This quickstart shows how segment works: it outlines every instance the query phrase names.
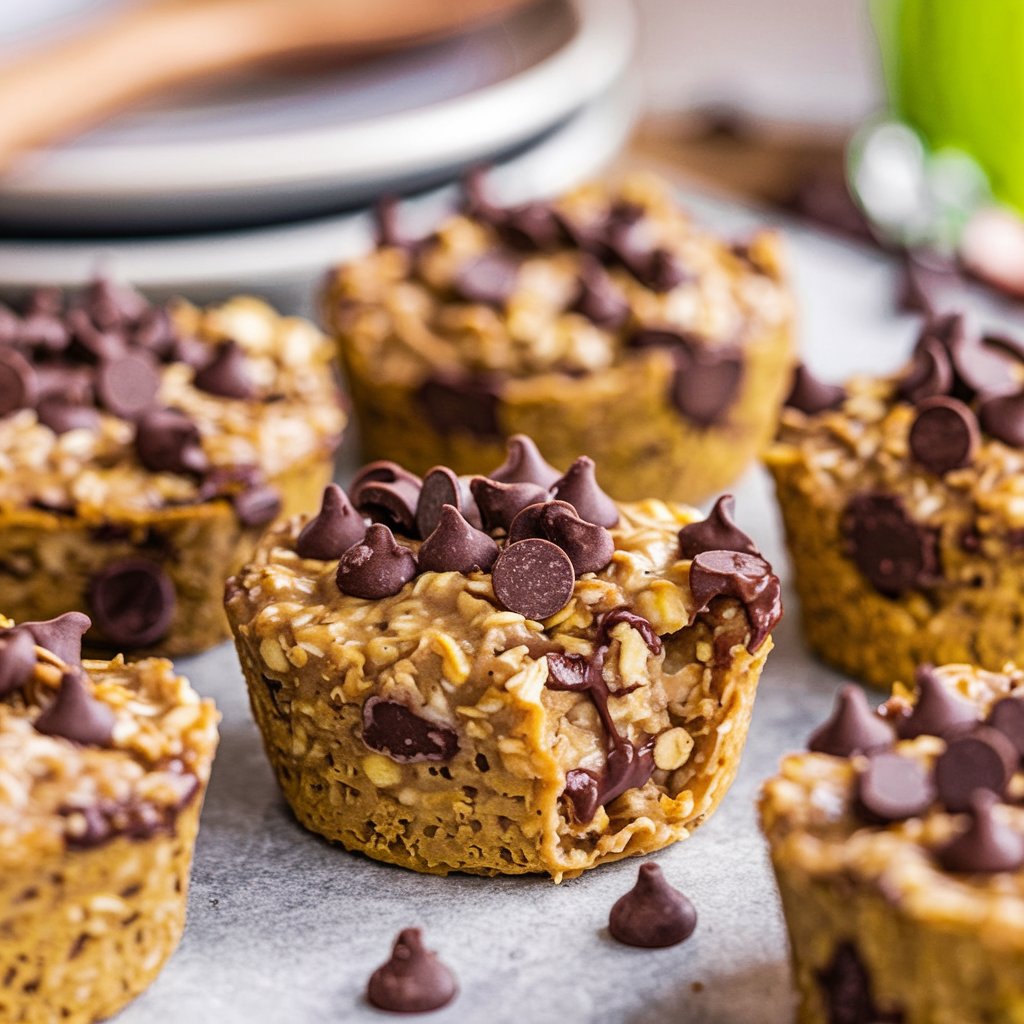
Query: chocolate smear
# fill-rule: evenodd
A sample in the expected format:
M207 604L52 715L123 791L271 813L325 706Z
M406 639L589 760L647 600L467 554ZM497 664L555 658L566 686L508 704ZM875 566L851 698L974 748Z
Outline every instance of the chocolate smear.
M467 375L437 372L422 383L416 394L416 401L428 422L441 434L465 433L480 439L497 439L502 437L498 416L501 401L500 378L493 374Z
M694 616L707 610L712 600L722 596L735 598L743 605L751 630L747 648L750 653L756 652L782 616L780 583L769 564L762 556L730 551L710 551L698 554L692 561L689 582L695 605Z

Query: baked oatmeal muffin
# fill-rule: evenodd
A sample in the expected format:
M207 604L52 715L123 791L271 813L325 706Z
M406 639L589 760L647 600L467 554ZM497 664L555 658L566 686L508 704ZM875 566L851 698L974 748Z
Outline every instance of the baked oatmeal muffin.
M113 1015L151 983L179 942L184 924L190 865L202 802L217 741L217 712L211 700L201 700L165 659L149 659L127 664L120 655L110 661L80 661L81 636L90 623L82 613L68 613L54 620L17 625L0 616L0 967L0 1019L13 1024L90 1024Z
M598 488L591 459L579 457L563 476L546 464L528 438L516 436L504 464L488 475L462 479L447 467L435 467L422 479L393 463L371 463L356 476L348 494L331 484L316 517L296 517L267 531L253 558L227 585L226 603L257 723L283 792L302 825L354 851L424 872L495 874L548 872L558 881L602 862L650 852L685 837L716 808L735 775L772 629L781 612L778 581L750 538L731 523L731 498L722 498L706 521L692 509L652 499L619 505Z
M1024 1020L1024 780L1020 767L1024 742L1024 675L1016 670L995 674L965 664L919 669L914 690L897 685L890 700L874 713L857 687L843 689L833 717L811 736L810 752L787 756L777 777L765 784L761 799L761 816L785 912L800 1003L798 1024L991 1024Z
M1010 339L977 333L957 314L926 323L907 368L890 377L855 377L844 389L815 381L805 368L799 369L777 440L766 454L784 519L806 641L826 662L876 685L910 677L918 663L968 662L998 671L1008 662L1024 663L1024 465L1024 352Z
M0 592L6 611L19 619L42 619L84 607L94 624L86 640L91 649L185 653L200 650L228 636L219 597L224 579L235 570L269 520L314 506L331 473L332 457L344 424L327 341L308 322L280 316L258 299L238 298L203 312L183 302L154 307L134 291L102 280L68 298L49 288L35 291L18 313L0 305Z
M615 189L592 183L552 203L496 208L473 187L466 213L449 220L427 239L411 243L396 230L393 210L388 210L377 251L330 274L324 298L325 319L336 336L359 424L366 459L395 458L419 474L439 463L465 474L500 460L506 438L520 431L534 437L549 460L564 471L580 451L589 452L600 468L600 484L618 499L702 500L731 482L772 436L793 360L793 310L776 235L765 232L734 246L697 228L657 180L636 178Z

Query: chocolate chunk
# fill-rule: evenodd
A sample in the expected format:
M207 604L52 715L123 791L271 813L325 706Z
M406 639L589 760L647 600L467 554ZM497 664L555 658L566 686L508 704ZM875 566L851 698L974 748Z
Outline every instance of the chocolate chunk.
M303 558L326 560L337 559L350 547L362 539L366 529L363 519L355 511L344 492L337 484L331 483L324 490L320 509L317 515L307 522L296 539L296 553Z
M782 612L780 584L767 561L758 555L729 551L710 551L698 554L692 561L690 572L690 586L695 604L695 615L706 610L713 599L722 596L736 598L743 606L752 632L747 647L751 654L758 649L781 617Z
M374 696L367 699L363 706L363 740L367 746L388 756L398 763L408 763L448 761L459 751L458 735L452 728L431 721L415 713L404 704Z
M969 734L950 739L945 750L935 763L935 780L939 797L947 810L955 813L969 810L971 796L975 790L988 790L1001 799L1020 759L1016 746L1001 733L985 726L978 726Z
M452 1001L457 993L457 984L451 971L437 958L436 954L424 947L420 929L408 928L402 931L396 939L390 959L374 971L368 983L367 998L372 1005L382 1010L399 1013L420 1013L439 1009Z
M682 893L667 883L660 867L654 861L640 865L636 885L613 905L609 918L609 931L613 938L628 945L646 948L660 948L675 945L687 939L694 931L697 921L696 911L691 901Z
M91 406L70 403L54 394L40 400L36 410L38 421L59 436L77 428L94 431L99 428L101 420L99 412Z
M166 635L171 626L176 606L175 586L159 565L145 559L130 557L106 565L91 578L88 593L89 605L95 624L106 640L122 649L129 650L155 643Z
M953 383L953 374L952 365L948 353L942 344L934 338L925 337L920 340L915 348L911 362L901 377L898 387L898 395L914 404L930 397L947 395L951 391Z
M208 460L201 446L199 429L183 411L167 408L153 410L142 417L136 425L135 451L143 466L154 472L191 473L203 473L209 466Z
M619 521L618 505L601 489L596 480L594 460L587 456L579 456L562 476L551 487L552 497L567 502L575 508L578 515L585 521L606 527L614 527Z
M980 789L972 795L970 803L971 819L967 829L936 852L939 863L947 871L958 873L994 873L1017 870L1024 865L1024 837L994 813L998 798L992 793Z
M837 947L830 965L824 970L817 972L817 980L822 990L824 1006L827 1014L827 1024L904 1024L903 1012L882 1012L874 1003L869 975L853 944L845 943Z
M977 419L971 409L956 399L943 396L936 396L919 402L917 415L909 431L909 448L914 459L927 470L938 475L969 465L976 452L980 438Z
M502 211L495 221L495 227L503 242L511 248L524 253L551 252L562 246L566 239L559 220L551 206L540 202L531 202Z
M498 412L501 402L500 379L494 374L460 375L437 372L422 383L416 394L416 400L423 414L434 429L445 435L463 432L477 438L500 438L502 434L498 420Z
M836 408L843 402L846 394L844 387L823 382L814 377L803 363L798 363L794 370L789 393L783 404L787 407L794 408L808 415L814 415L824 411Z
M281 494L275 486L265 483L256 483L232 495L232 505L240 523L246 527L262 526L277 518L282 508Z
M923 814L935 799L935 786L928 772L919 762L892 752L880 752L870 756L866 768L858 775L857 796L860 810L869 821L885 823L900 821Z
M560 547L568 556L577 576L599 572L608 565L615 551L615 545L610 533L603 527L580 518L572 505L561 501L551 501L539 505L529 506L516 517L509 530L509 543L532 536L548 540Z
M31 408L35 403L38 392L36 373L28 360L18 352L11 349L2 349L0 353L0 418L24 408Z
M31 633L37 645L53 654L68 665L80 665L82 638L92 624L88 615L72 610L49 620L25 622L20 627Z
M219 397L234 399L249 399L255 395L255 388L247 358L243 350L236 342L230 340L220 345L210 362L196 373L193 384L199 389Z
M714 550L723 550L741 552L753 555L760 555L759 550L751 538L733 522L734 500L732 495L727 494L720 497L705 520L688 524L679 530L680 559L691 559L704 552Z
M861 572L878 592L887 597L897 597L907 591L934 582L939 571L937 539L933 530L917 524L909 518L899 496L870 492L852 497L845 510L842 528L849 546L850 555Z
M546 619L562 609L572 597L575 577L570 558L558 547L549 541L533 538L507 545L501 552L493 567L492 580L495 595L503 607L529 619L540 620Z
M419 571L470 573L474 571L490 571L499 553L498 545L486 534L470 525L453 505L445 504L441 510L437 525L420 547L417 556Z
M623 605L600 615L597 621L597 642L599 646L606 646L610 643L612 630L619 624L626 624L640 635L648 649L654 654L659 654L663 648L662 641L651 622Z
M512 520L527 506L546 501L548 497L548 491L542 486L527 482L502 483L485 477L474 477L470 482L470 489L479 509L483 527L486 531L509 530Z
M63 673L56 698L42 711L33 724L36 730L42 734L63 738L82 745L105 747L111 746L116 721L113 710L93 696L81 671L76 669Z
M588 261L584 265L578 278L577 290L568 307L570 311L579 313L599 327L614 331L621 327L629 318L630 308L628 301L609 275L597 261Z
M1024 447L1024 392L1014 394L995 396L983 401L979 408L979 419L982 429L992 437L1012 447Z
M544 458L534 441L525 434L517 434L510 437L507 442L507 453L505 461L486 476L490 479L502 483L531 483L548 490L562 477L559 471L549 464Z
M31 633L24 629L14 628L0 634L0 698L19 688L32 676L36 663L35 641Z
M895 740L895 733L892 725L872 711L863 692L859 687L849 684L841 687L832 714L809 738L808 747L810 751L842 757L879 750L892 746Z
M458 270L453 281L453 288L457 296L468 302L485 304L499 307L504 305L516 290L519 271L519 261L501 250L491 250L471 259Z
M108 412L123 419L134 420L151 410L160 386L160 374L158 365L153 356L143 350L127 351L118 357L101 360L96 373L96 393L101 403Z
M337 586L342 593L360 598L375 600L397 594L417 573L416 559L409 549L397 543L391 531L384 524L373 524L368 529L363 539L346 550L340 558L336 575Z
M1006 697L996 702L990 709L986 724L1000 732L1013 743L1019 755L1024 756L1024 701L1014 697Z
M955 734L976 723L979 717L975 707L955 694L930 665L921 665L914 676L917 692L915 705L909 715L899 720L897 728L901 738L914 738L921 735L932 735L944 738Z

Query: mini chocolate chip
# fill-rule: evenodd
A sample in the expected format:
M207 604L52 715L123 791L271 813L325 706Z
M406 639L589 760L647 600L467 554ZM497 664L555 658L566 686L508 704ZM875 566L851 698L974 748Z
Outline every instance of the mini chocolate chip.
M706 610L713 599L720 596L736 598L743 605L751 630L751 636L747 646L750 653L755 653L782 616L780 585L769 564L762 556L730 551L710 551L698 554L692 561L689 581L695 604L694 615Z
M983 430L992 437L1012 447L1024 447L1024 391L1016 394L996 396L983 401L979 408L979 421Z
M752 539L736 525L733 519L735 502L732 495L726 494L718 499L706 519L688 524L681 528L679 535L680 559L692 559L702 552L713 550L728 550L757 555L761 554Z
M6 416L21 409L33 407L38 391L36 373L27 359L18 352L11 349L2 349L0 353L0 417Z
M923 814L935 800L935 787L926 768L917 761L893 752L881 752L869 756L867 765L858 777L857 794L860 809L869 820L884 823L900 821Z
M36 664L35 641L31 633L24 629L14 628L0 634L0 698L20 687L31 677Z
M356 508L374 522L383 523L396 532L415 537L419 536L416 523L416 514L421 488L419 483L402 478L390 482L366 480L353 489L352 500Z
M936 852L939 863L947 871L958 873L994 873L1018 870L1024 863L1024 837L994 813L998 798L992 793L980 789L972 795L968 828Z
M374 696L365 700L362 713L364 743L372 749L384 753L398 763L409 763L449 761L459 751L458 735L451 727L431 721L417 714L404 704Z
M390 959L374 971L368 983L367 998L372 1005L382 1010L399 1013L420 1013L438 1009L450 1003L457 993L457 984L451 971L437 958L436 954L424 947L420 929L408 928L401 931L395 942Z
M610 330L617 330L628 320L630 313L630 306L624 295L601 265L596 260L585 263L578 278L577 289L568 307L571 312L579 313L597 326Z
M838 407L843 401L846 395L845 389L840 386L823 382L816 378L803 363L798 363L794 370L789 393L785 400L784 405L809 415L813 415Z
M469 260L456 273L453 284L456 294L465 301L502 307L516 290L519 271L519 260L499 250L491 250Z
M471 526L479 527L481 523L479 511L469 488L468 480L461 480L449 467L437 466L428 471L423 480L416 507L416 529L419 537L426 538L433 532L439 521L442 507L447 504L457 509Z
M37 406L36 413L38 421L58 435L77 429L96 431L102 422L99 412L91 406L70 403L55 395L51 395L42 399Z
M501 403L500 378L495 374L464 375L437 372L422 383L416 394L416 400L425 417L435 430L445 435L462 432L477 438L502 438L497 414Z
M605 527L613 527L619 522L619 512L617 504L598 485L595 474L595 462L587 456L580 456L574 461L565 474L551 485L551 493L554 498L571 504L583 520Z
M544 487L530 482L503 483L484 477L473 477L470 482L470 488L480 512L483 528L487 531L508 530L512 521L520 511L528 506L547 500L548 492Z
M936 396L921 401L908 438L911 454L918 463L931 472L939 475L970 465L978 446L980 438L977 419L971 409L956 399L944 396Z
M295 550L300 557L321 560L337 559L350 547L361 540L365 533L365 522L356 512L345 493L337 484L331 483L324 490L320 509L317 515L307 522L297 537Z
M416 575L417 569L416 559L409 549L397 543L391 531L384 524L373 524L368 529L363 539L347 549L340 558L336 574L336 583L342 593L360 598L375 600L396 594Z
M108 564L95 573L89 583L88 600L95 624L106 640L122 649L129 650L152 644L166 636L171 626L176 606L175 586L159 565L145 559L129 557Z
M187 414L177 409L168 408L154 410L148 413L136 424L135 452L143 466L153 472L202 473L208 468L208 460L201 446L199 429Z
M112 359L102 359L96 373L96 394L107 411L123 419L134 420L151 409L160 386L160 372L154 357L143 350L134 350Z
M979 713L974 706L955 694L954 690L945 684L932 665L922 665L916 670L915 679L917 697L911 713L898 721L897 729L901 738L914 738L921 735L932 735L945 738L963 730L979 721Z
M243 350L236 342L229 340L220 345L210 362L196 373L193 384L199 389L216 396L232 399L247 399L254 396L255 390L247 358Z
M552 501L541 505L537 525L542 537L554 543L567 554L577 576L599 572L609 564L615 551L615 545L610 533L602 526L582 520L572 505L561 501ZM509 539L512 543L515 525L514 520L509 533ZM536 506L530 506L517 516L517 520Z
M256 483L232 495L231 501L238 520L245 527L263 526L277 518L282 510L282 500L279 490L273 485L266 483Z
M419 571L471 573L475 571L489 572L498 556L498 546L488 535L470 525L452 504L444 504L441 509L436 527L424 541L417 554Z
M1013 743L1019 755L1024 756L1024 701L1014 697L1005 697L996 702L990 709L986 724L1000 732Z
M613 905L609 918L609 931L613 938L627 945L646 948L660 948L675 945L687 939L693 932L697 923L697 913L691 901L682 893L667 882L660 867L654 861L640 865L636 885Z
M990 791L1001 799L1019 762L1019 754L1013 743L997 730L984 726L978 726L971 733L950 739L945 750L938 758L935 765L935 779L939 797L947 810L955 813L969 810L972 793L979 789Z
M502 483L532 483L548 490L561 476L560 472L546 461L534 441L526 434L514 434L507 440L507 453L505 461L486 476L490 479Z
M106 747L111 745L116 719L112 709L93 696L81 671L76 669L62 674L59 690L55 698L39 715L33 723L36 730L42 734L63 738L82 745Z
M493 566L492 580L495 596L504 608L522 615L528 619L543 620L561 610L573 596L575 576L570 559L557 545L539 538L532 538L506 545Z
M916 345L910 365L905 370L898 386L898 394L903 398L915 404L927 398L949 394L953 383L953 374L952 365L948 353L941 343L933 338L925 337Z
M870 707L864 693L859 687L848 684L840 689L831 717L810 735L808 746L809 751L844 757L891 747L896 739L893 724L878 716Z
M37 645L53 654L68 665L79 665L81 661L82 638L92 625L90 618L81 612L71 611L45 621L23 622L20 627L29 631L34 638Z

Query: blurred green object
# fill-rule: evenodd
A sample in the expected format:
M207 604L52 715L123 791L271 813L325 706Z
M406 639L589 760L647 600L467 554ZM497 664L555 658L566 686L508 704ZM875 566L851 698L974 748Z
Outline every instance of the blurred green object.
M871 0L872 13L879 39L893 113L919 131L932 150L955 146L976 159L987 173L996 196L1024 213L1024 0Z

